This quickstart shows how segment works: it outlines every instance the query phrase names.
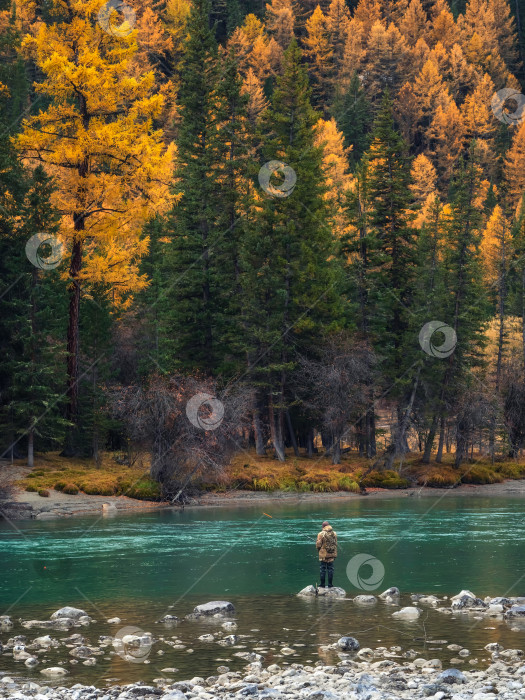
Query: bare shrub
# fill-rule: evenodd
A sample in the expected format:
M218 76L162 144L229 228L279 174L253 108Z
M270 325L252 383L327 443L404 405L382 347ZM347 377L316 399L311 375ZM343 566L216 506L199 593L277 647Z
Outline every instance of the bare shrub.
M184 500L190 485L201 480L211 481L222 474L232 455L237 450L247 418L251 398L245 388L219 392L213 379L200 379L177 374L167 377L154 374L145 386L120 388L112 393L113 414L122 421L126 427L129 439L140 449L148 450L151 455L150 477L162 484L163 495L174 500ZM197 412L197 426L188 417L188 401L200 395L208 395L220 401L222 417L208 428L212 412L204 401Z

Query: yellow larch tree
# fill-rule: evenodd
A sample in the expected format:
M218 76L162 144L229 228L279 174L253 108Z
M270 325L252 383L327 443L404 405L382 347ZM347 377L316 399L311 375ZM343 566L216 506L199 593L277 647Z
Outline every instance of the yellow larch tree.
M428 125L440 103L440 96L445 88L442 76L440 72L439 67L433 55L431 56L424 65L420 73L416 78L413 89L417 99L422 116Z
M426 37L428 22L427 17L420 0L411 0L409 5L404 14L399 24L399 28L407 42L408 46L414 47L419 39Z
M327 98L327 88L330 80L332 65L333 49L331 44L328 24L327 19L318 4L313 13L306 22L306 30L307 34L304 40L304 54L309 63L309 72L312 78L311 82L312 86L312 93L316 102L323 104Z
M133 27L112 15L106 32L97 21L101 0L51 0L51 21L45 24L36 20L31 34L25 36L22 46L35 62L43 79L35 87L36 91L50 100L49 106L23 122L22 130L15 143L25 161L33 164L42 163L57 185L52 202L62 216L60 231L68 255L69 313L67 340L67 418L75 427L78 415L79 318L81 289L88 291L91 283L103 284L116 306L123 307L133 293L147 285L146 278L139 273L138 262L148 249L148 239L141 234L144 222L170 204L169 184L173 160L173 146L164 147L161 133L153 129L152 122L163 110L163 96L153 93L154 76L151 71L140 77L133 75L132 64L137 48ZM74 453L74 431L70 431L66 452ZM21 0L25 6L34 7L30 0Z
M465 135L465 128L461 113L453 99L444 91L439 99L447 98L443 104L439 104L429 127L425 133L426 140L429 144L429 152L437 169L440 184L443 189L447 187L449 183L458 158L464 146Z
M523 121L516 131L513 138L512 144L507 154L504 167L504 173L510 205L515 209L520 205L522 198L525 193L525 121Z
M266 4L266 16L268 29L271 35L277 42L282 50L286 50L294 36L295 17L293 0L274 0Z
M425 223L430 221L435 200L438 195L437 182L437 172L431 160L425 154L419 154L413 161L411 169L411 183L409 187L414 197L417 213L411 224L414 228L419 229Z
M352 187L353 177L348 168L348 155L351 149L344 146L344 135L337 127L335 118L329 120L319 119L314 128L314 145L323 147L322 169L327 190L325 194L325 198L329 206L335 235L341 237L345 232L348 225L348 218L346 212L347 197Z
M362 24L364 32L365 38L367 38L374 24L382 20L381 3L377 0L359 0L359 1L353 15L354 19Z
M432 14L428 29L427 40L431 46L440 41L445 48L450 48L455 43L457 43L459 34L457 26L447 0L436 0L432 10Z
M362 22L355 18L351 19L348 28L339 76L343 88L348 86L355 71L359 73L363 66L366 53L365 38L365 27Z
M266 109L270 105L265 96L261 82L251 67L249 68L246 76L242 83L241 93L248 95L247 112L248 119L253 129Z

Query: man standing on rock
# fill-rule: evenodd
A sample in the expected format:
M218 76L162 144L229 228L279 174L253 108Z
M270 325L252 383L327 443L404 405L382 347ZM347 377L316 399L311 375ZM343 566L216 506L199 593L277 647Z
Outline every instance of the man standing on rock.
M317 537L316 546L319 553L320 569L320 585L323 589L325 585L326 574L328 574L328 588L333 588L334 561L337 556L337 535L328 522L325 520L322 524L322 530Z

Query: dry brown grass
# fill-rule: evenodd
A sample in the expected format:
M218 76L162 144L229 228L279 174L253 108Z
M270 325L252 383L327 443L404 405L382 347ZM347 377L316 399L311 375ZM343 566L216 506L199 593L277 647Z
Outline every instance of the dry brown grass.
M259 491L328 492L344 491L359 492L359 484L371 463L366 458L350 453L345 454L340 465L333 465L327 456L297 457L289 449L286 462L282 463L269 456L257 456L253 451L239 453L232 460L224 475L217 482L200 484L205 490L223 492L232 489L242 489ZM158 501L160 495L159 486L148 477L147 465L130 466L116 462L114 453L104 453L99 468L92 460L62 458L57 452L38 456L32 472L16 484L27 490L57 489L70 494L76 489L85 493L110 496L124 494L133 498ZM442 464L422 465L420 454L409 454L390 472L371 472L363 481L364 487L396 489L412 486L451 487L461 482L476 484L496 483L508 479L525 478L525 465L511 461L491 463L488 459L474 455L473 463L465 463L458 472L453 466L454 454L445 454Z

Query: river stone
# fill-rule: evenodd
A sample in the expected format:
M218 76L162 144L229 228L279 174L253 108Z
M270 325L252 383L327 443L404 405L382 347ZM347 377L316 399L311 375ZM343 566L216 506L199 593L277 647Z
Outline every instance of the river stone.
M62 618L67 618L76 620L82 617L88 617L86 612L80 609L68 606L66 606L58 610L51 615L51 620L56 620Z
M377 602L377 598L373 595L369 595L361 594L356 596L353 600L354 603L367 605L368 604L374 604Z
M379 596L380 599L395 598L400 596L400 590L396 587L390 587L382 593Z
M518 605L514 604L505 614L506 617L525 617L525 605Z
M91 657L93 654L92 650L85 646L80 646L73 649L69 652L71 656L81 659L85 659Z
M26 667L31 668L35 667L39 662L37 658L33 656L30 656L30 657L26 659L24 663Z
M460 597L455 596L452 600L452 604L451 606L452 610L460 610L474 608L488 608L487 604L482 600L478 598L474 597L470 595L464 595Z
M33 640L33 644L36 644L38 647L47 648L54 646L58 646L58 642L54 642L54 640L48 635L38 637Z
M163 616L160 620L156 621L159 623L173 623L179 621L179 619L176 615L167 615Z
M358 640L353 637L349 636L343 636L338 640L337 644L340 649L347 651L357 651L361 648Z
M300 591L297 595L307 597L317 597L325 596L337 598L342 598L346 597L346 592L342 588L334 586L330 588L325 588L319 587L316 589L313 585L309 585Z
M451 597L451 601L458 600L463 597L466 596L475 599L476 597L474 593L467 589L463 589L460 593L456 595Z
M419 609L412 606L402 608L401 610L392 613L392 617L399 619L406 620L414 620L418 619L421 613Z
M235 609L232 603L225 601L212 601L204 604L198 605L194 608L193 614L210 616L218 614L229 615L235 612Z
M486 645L485 645L484 649L490 652L495 652L503 650L505 648L500 644L496 642L494 643L490 643Z
M48 667L50 668L43 669L39 672L42 674L51 677L67 675L68 671L66 669L59 667Z
M162 695L162 700L187 700L187 696L181 691L177 689L173 690L171 690L167 693Z

